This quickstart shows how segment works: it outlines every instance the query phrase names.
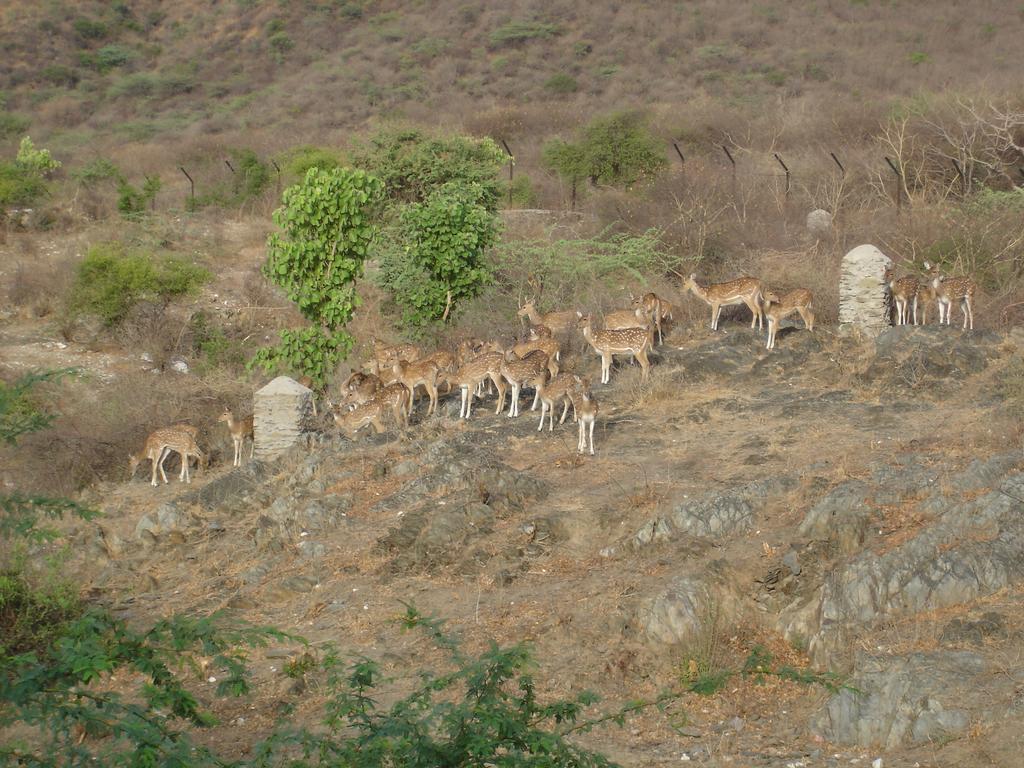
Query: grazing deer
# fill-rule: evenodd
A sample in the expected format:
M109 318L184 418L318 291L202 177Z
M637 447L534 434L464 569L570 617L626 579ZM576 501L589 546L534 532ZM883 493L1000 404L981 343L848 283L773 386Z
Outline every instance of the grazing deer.
M917 306L917 298L919 287L919 279L913 275L907 275L898 279L895 279L891 268L886 267L883 278L888 285L896 310L897 316L896 325L910 324L912 310L914 324L916 324Z
M379 402L384 407L390 408L397 425L402 428L408 426L408 405L411 394L409 388L400 382L396 382L383 386L379 386L371 391L369 387L376 378L367 375L366 379L361 380L362 386L358 386L358 381L352 383L352 389L347 392L347 399L340 404L328 403L328 407L333 414L342 413L346 410L353 411L364 405L373 402ZM334 420L337 424L337 415Z
M531 410L535 409L539 398L539 388L551 375L549 365L553 360L544 352L540 350L534 350L521 359L516 359L512 353L507 353L500 369L500 374L511 386L511 401L507 415L511 418L519 415L519 392L524 387L531 386L538 390Z
M392 369L395 379L405 385L409 390L411 394L408 405L408 415L411 416L414 405L417 386L423 386L429 398L427 417L436 411L438 397L437 384L441 369L433 360L411 362L401 359L394 364Z
M383 385L378 375L356 371L350 375L341 388L342 404L361 404L374 396Z
M577 321L586 341L602 358L602 384L609 383L611 366L614 354L631 354L640 362L642 373L642 381L647 381L650 365L647 354L651 341L651 333L649 328L631 328L616 330L592 330L592 316L588 315Z
M604 317L604 329L609 330L620 330L630 328L647 327L648 323L648 319L644 312L641 308L614 310L608 313Z
M973 329L973 302L976 286L974 280L969 277L946 278L937 276L932 279L932 286L935 292L939 310L939 323L942 324L944 317L946 326L950 324L951 309L954 302L959 302L960 308L964 318L963 329Z
M578 452L583 454L586 449L586 437L589 430L589 454L594 456L594 429L599 409L598 403L589 390L581 390L578 399L574 401L578 418L579 435Z
M250 460L254 457L254 420L252 415L236 420L231 411L226 408L219 418L217 422L225 422L232 438L234 450L233 466L241 466L242 448L247 437L251 441Z
M804 322L807 329L813 332L814 316L811 291L799 287L780 296L772 291L766 291L763 296L765 309L767 315L768 333L767 349L775 349L776 335L781 321L794 313L798 313Z
M540 337L521 342L512 347L512 353L518 358L522 359L532 352L538 350L543 351L549 358L557 364L560 359L561 348L559 342L554 338L550 336L546 337ZM557 375L556 369L551 375Z
M567 334L573 329L576 322L583 314L577 310L549 312L543 315L539 314L536 308L534 300L530 300L520 307L517 313L518 318L527 317L532 325L536 326L541 325L547 326L555 334Z
M695 272L685 280L682 287L684 291L690 291L710 305L712 310L712 329L717 330L722 306L746 304L753 314L751 328L763 328L763 312L762 308L763 286L762 282L756 278L742 277L723 283L702 286L697 282Z
M379 376L382 371L390 371L395 363L400 359L408 361L416 361L420 358L421 352L417 346L412 344L400 344L387 346L375 337L371 337L371 342L373 349L373 354L369 364L371 373Z
M156 487L158 470L164 483L169 483L163 465L167 452L178 452L183 462L180 478L190 484L189 457L197 457L202 466L205 462L205 456L198 446L195 436L197 432L195 427L179 426L155 430L147 438L142 450L136 454L129 454L129 464L130 478L134 476L140 463L148 458L152 463L151 485Z
M375 434L381 434L384 430L382 420L386 403L376 398L371 399L358 405L353 410L344 410L337 406L331 406L331 413L336 424L343 433L347 433L350 439L354 440L356 432L367 425L372 425Z
M499 399L495 414L499 414L503 407L506 387L500 371L504 358L504 353L491 352L482 354L467 362L454 374L445 377L454 386L458 386L461 390L461 402L459 418L469 419L471 412L472 401L480 384L486 379L490 379L498 390Z
M563 410L558 423L564 423L570 404L573 404L574 420L576 420L576 412L574 398L584 390L589 391L590 387L589 381L575 374L566 372L560 374L541 385L538 389L538 393L541 403L541 416L537 431L542 431L545 417L549 413L549 431L553 431L554 411L557 404L563 403Z

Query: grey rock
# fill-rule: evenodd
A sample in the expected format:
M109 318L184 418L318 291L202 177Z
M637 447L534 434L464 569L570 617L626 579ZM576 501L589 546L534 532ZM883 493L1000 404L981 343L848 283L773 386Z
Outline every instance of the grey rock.
M833 220L832 214L825 210L821 209L815 209L808 213L806 220L806 227L810 235L817 239L826 239L830 237L832 232Z
M748 529L753 525L757 509L770 497L788 490L795 486L796 480L790 477L778 477L754 481L729 491L708 493L693 499L683 499L677 502L667 515L649 520L628 540L628 547L638 549L648 545L672 540L682 535L721 539Z
M306 540L299 541L298 548L301 556L308 559L315 559L323 557L326 554L327 548L322 542Z
M791 549L783 556L782 561L783 564L795 577L801 573L801 568L796 551Z
M315 420L312 414L312 391L285 376L279 376L254 394L254 427L256 455L262 459L274 459L294 446L307 444L307 434L311 434L315 426Z
M144 539L147 534L158 536L183 528L187 521L185 513L173 502L169 502L162 505L155 510L142 516L135 528L135 538Z
M315 577L298 575L300 576L289 577L280 581L280 587L286 590L296 593L306 593L310 592L317 587L319 583Z
M968 651L909 655L904 657L864 656L858 659L856 673L845 688L830 698L823 709L812 721L812 729L825 738L836 743L892 749L909 744L919 744L961 733L969 724L965 691L974 690L976 696L982 696L978 682L985 669L983 658Z
M865 538L871 519L871 509L867 503L869 489L863 481L853 480L841 484L828 493L812 506L798 528L799 535L813 539L833 542L840 552L847 554L858 551Z
M944 628L939 642L945 645L954 645L969 644L977 646L981 646L986 638L995 637L1007 637L1007 632L1004 617L996 612L986 612L979 620L973 621L956 618L950 621Z

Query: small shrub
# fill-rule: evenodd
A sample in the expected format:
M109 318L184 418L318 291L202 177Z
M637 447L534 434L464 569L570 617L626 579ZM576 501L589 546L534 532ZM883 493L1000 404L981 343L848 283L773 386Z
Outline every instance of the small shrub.
M120 213L126 218L139 218L154 203L156 195L162 187L162 182L158 176L146 176L141 190L136 188L125 179L121 178L118 185L118 199L117 206Z
M93 246L78 266L68 298L68 307L72 314L87 314L97 316L110 328L125 318L133 306L144 299L153 299L166 304L175 298L193 293L210 278L210 273L205 269L178 258L171 257L155 258L145 253L129 252L120 244L113 243Z
M83 17L79 17L72 22L72 27L78 36L85 41L94 41L104 39L108 34L108 30L107 25L100 21Z
M275 57L279 61L283 59L284 55L294 47L294 41L290 38L286 32L282 31L274 34L269 37L268 42L269 46Z
M574 43L573 48L573 55L577 58L584 58L593 52L593 42L585 40Z
M40 78L44 81L56 86L68 88L74 88L80 80L80 76L76 70L70 67L62 65L49 65L40 70Z
M908 60L910 64L916 66L924 64L930 61L930 55L921 51L913 51L908 56Z
M110 87L110 94L115 97L125 96L131 98L139 98L153 95L157 88L157 80L152 74L140 72L124 76Z
M7 139L22 134L28 129L30 122L28 118L10 112L2 111L0 114L0 139Z
M130 63L135 57L135 53L131 50L119 45L105 45L96 52L95 57L96 69L103 74L115 68L124 66Z
M620 185L633 183L660 170L667 162L661 142L649 132L644 117L636 112L622 112L593 120L583 129L579 142L569 143L556 139L544 146L543 153L544 164L573 184L587 177L592 183Z
M14 568L9 562L6 570L0 572L0 660L18 654L33 653L40 658L47 659L56 639L63 634L69 623L81 615L83 607L75 584L52 573L42 576L39 583L31 579L23 565Z
M123 178L119 169L110 159L100 157L71 172L70 177L87 187L92 187L106 181L116 181Z
M524 175L516 175L510 186L512 204L522 208L529 208L534 207L537 203L537 196L530 178Z
M495 47L520 44L531 40L544 39L559 35L562 31L559 26L538 21L511 21L492 31L489 37L491 44Z
M36 149L30 137L26 136L21 139L16 157L16 164L27 172L41 176L45 176L60 168L62 164L53 158L49 150L45 149Z
M295 147L285 152L280 159L282 170L291 177L296 178L304 177L309 168L318 168L324 170L329 170L340 166L340 159L337 153L329 149L325 148L306 145L306 146Z
M341 18L352 20L362 19L364 12L363 3L355 0L342 0L338 5L338 13Z
M549 78L544 84L544 88L553 94L564 95L574 93L580 88L575 78L567 73L557 73Z
M15 163L0 163L0 210L9 207L31 206L45 196L47 192L46 185L40 175L30 172Z

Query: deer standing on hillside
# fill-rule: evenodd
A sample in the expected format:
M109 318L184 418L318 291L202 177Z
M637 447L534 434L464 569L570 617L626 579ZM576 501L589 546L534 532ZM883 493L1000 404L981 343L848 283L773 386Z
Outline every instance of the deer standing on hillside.
M813 331L815 317L812 304L812 293L806 289L799 288L790 291L780 296L772 291L766 291L763 296L768 328L768 336L767 349L775 349L776 335L781 321L794 313L799 313L808 331Z
M588 315L579 320L578 323L588 344L602 357L602 384L609 383L611 366L614 354L631 354L640 362L642 381L647 381L650 365L647 355L652 335L649 328L631 328L615 330L594 330L592 326L592 317Z
M896 310L896 325L910 324L911 320L911 311L913 316L913 323L917 324L917 301L920 284L917 277L913 275L908 275L895 279L891 268L886 267L883 278L888 285Z
M564 408L558 423L564 423L570 404L573 404L574 420L576 420L575 400L583 390L590 391L590 379L585 379L575 374L566 372L560 374L541 385L538 389L538 393L541 403L541 416L537 431L542 431L545 417L549 415L549 431L553 431L554 413L557 404L562 403Z
M658 334L658 343L663 344L663 337L662 322L667 319L672 320L672 307L670 303L662 299L651 291L639 297L634 297L632 301L634 308L642 311L645 319L645 325L653 324Z
M394 364L392 369L395 379L405 385L409 390L411 394L408 405L408 414L411 418L417 387L423 386L429 398L427 416L433 414L437 408L438 394L437 384L441 369L433 360L411 362L401 359Z
M129 464L130 478L134 476L140 463L148 458L152 463L151 485L157 487L157 473L159 472L165 484L169 483L162 463L170 452L177 452L181 456L182 468L180 478L190 484L189 457L197 457L202 466L205 462L205 454L200 450L196 441L197 431L195 427L182 426L157 429L148 436L142 450L136 454L129 454Z
M375 337L371 337L371 344L373 348L372 356L369 362L370 373L380 376L382 372L390 373L394 364L400 359L412 362L419 360L422 351L415 345L406 343L388 346Z
M511 352L507 353L500 369L500 374L511 386L511 400L508 413L509 418L519 415L519 391L524 387L532 386L537 390L531 410L535 410L539 397L539 388L551 375L549 367L549 363L553 362L543 350L534 350L521 359L516 359Z
M937 276L932 279L932 286L935 292L939 310L939 323L942 324L944 317L946 326L950 324L951 309L954 302L958 302L964 319L963 329L973 329L973 303L976 285L973 279L969 277L962 277L946 278Z
M480 355L463 364L456 373L445 377L454 386L458 386L461 390L461 402L459 418L466 419L470 417L473 398L484 379L490 379L498 390L499 399L495 414L499 414L504 404L506 387L501 374L501 367L504 360L504 354L497 352L489 352Z
M358 405L351 410L344 410L336 405L330 405L330 411L334 420L340 431L347 433L350 439L354 440L357 432L362 428L368 425L372 425L375 434L381 434L384 430L382 420L386 403L375 398L371 399Z
M587 434L589 430L589 454L594 456L594 429L599 410L599 406L597 401L589 390L581 390L578 399L573 401L577 412L579 430L578 453L584 453L587 446Z
M242 448L247 437L251 442L250 461L254 455L254 419L252 415L237 420L231 411L226 408L219 418L217 422L225 422L232 438L234 450L233 467L241 466Z
M518 318L527 317L532 325L537 326L542 325L548 327L554 334L568 334L574 328L577 321L583 314L577 310L557 311L547 313L543 315L539 314L535 306L535 302L531 299L521 306L517 313Z
M692 292L711 306L712 314L712 329L717 330L722 307L731 305L746 304L754 316L750 328L763 329L763 319L762 300L764 288L762 282L755 278L743 277L722 283L702 286L697 282L695 273L689 276L683 283L683 290Z

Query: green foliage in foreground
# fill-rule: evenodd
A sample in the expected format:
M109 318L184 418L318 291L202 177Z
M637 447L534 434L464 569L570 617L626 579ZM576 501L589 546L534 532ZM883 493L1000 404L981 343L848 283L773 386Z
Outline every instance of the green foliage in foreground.
M498 228L497 217L481 202L485 193L479 185L463 186L451 184L435 192L423 203L411 203L401 209L397 228L391 231L393 239L390 248L385 248L380 258L380 282L393 296L402 313L402 322L406 326L417 330L434 322L452 320L464 302L478 295L491 280L491 272L484 255L496 240Z
M87 314L97 316L108 326L113 326L123 320L134 305L143 300L154 300L165 304L176 298L193 293L211 277L207 270L176 257L156 257L145 253L128 251L119 243L93 245L78 266L68 298L68 307L72 314Z
M374 215L383 195L383 186L377 178L360 170L311 167L301 182L284 190L282 207L274 211L274 223L281 229L268 237L268 258L262 274L283 289L312 326L304 329L282 331L279 346L261 349L251 363L269 372L282 369L309 376L320 385L351 348L353 340L344 329L358 304L354 281L363 275L364 263L377 230Z

